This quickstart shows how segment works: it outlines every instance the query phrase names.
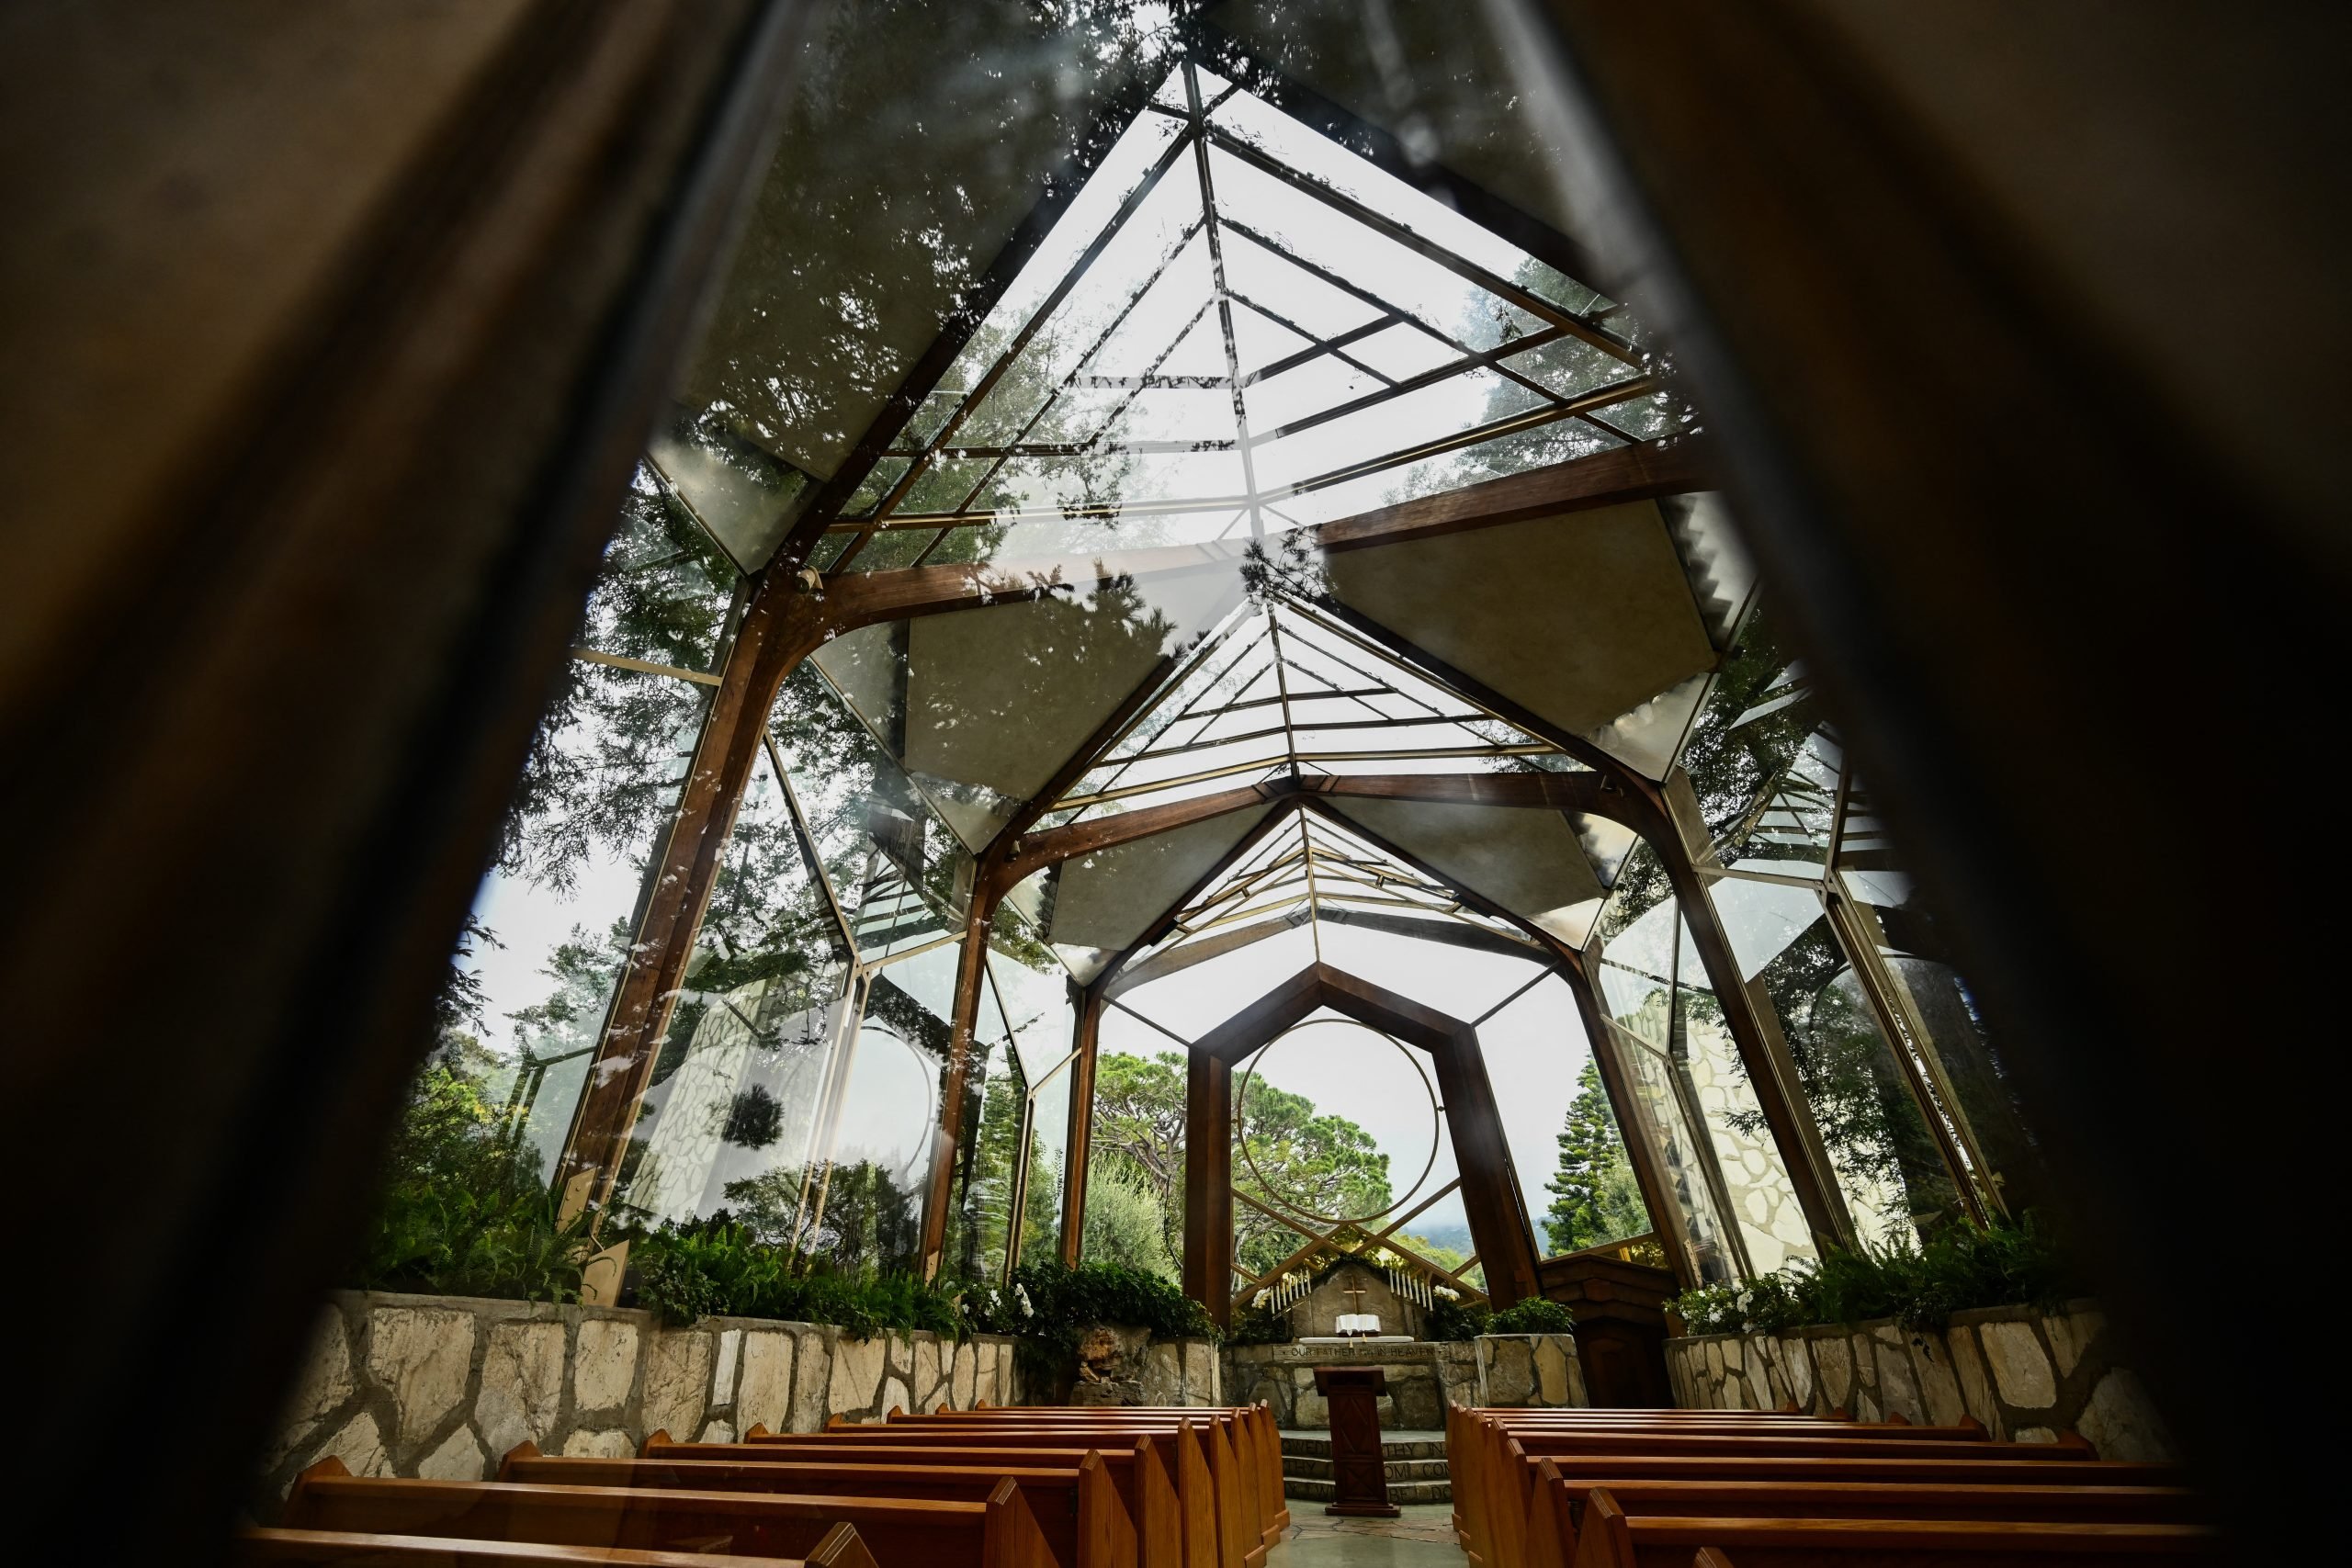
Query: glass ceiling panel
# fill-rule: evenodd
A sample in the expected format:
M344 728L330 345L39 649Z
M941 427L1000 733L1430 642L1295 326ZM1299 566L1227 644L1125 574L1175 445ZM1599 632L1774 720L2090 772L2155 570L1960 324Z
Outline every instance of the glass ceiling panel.
M1585 414L1650 391L1645 362L1599 296L1271 107L1186 65L1163 85L1154 101L1181 114L1146 110L1128 128L833 527L842 537L825 570L866 570L928 560L980 561L1023 550L1199 538L1209 513L1246 513L1252 534L1267 528L1267 502L1373 478L1430 490L1627 438ZM1459 453L1541 427L1549 439L1464 459ZM1066 530L1074 518L1097 524L1091 542ZM1189 71L1207 112L1193 115ZM1015 530L1048 519L1063 532Z
M1285 600L1270 603L1233 620L1145 706L1089 772L1057 803L1053 822L1187 798L1247 784L1273 771L1471 773L1542 767L1564 771L1581 767L1549 744L1477 709L1414 670L1354 640L1351 634L1306 607Z

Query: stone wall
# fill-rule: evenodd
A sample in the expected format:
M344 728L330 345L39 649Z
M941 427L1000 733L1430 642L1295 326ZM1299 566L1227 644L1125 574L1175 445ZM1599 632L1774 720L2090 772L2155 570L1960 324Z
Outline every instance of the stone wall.
M477 1299L345 1292L329 1299L277 1437L263 1459L266 1498L281 1498L300 1470L332 1453L357 1474L479 1480L491 1474L504 1453L526 1439L549 1453L628 1456L657 1427L682 1440L730 1440L756 1422L773 1430L816 1431L832 1415L872 1420L894 1405L910 1410L1021 1403L1012 1340L992 1335L949 1342L920 1330L859 1341L831 1326L716 1317L685 1328L664 1328L650 1312Z
M1321 1429L1329 1427L1328 1403L1314 1388L1313 1369L1320 1366L1378 1365L1386 1374L1386 1392L1376 1404L1384 1430L1442 1430L1445 1405L1582 1406L1587 1399L1573 1338L1570 1335L1485 1336L1469 1341L1393 1344L1283 1344L1227 1347L1224 1353L1226 1389L1235 1404L1267 1403L1284 1429Z
M1529 1408L1583 1408L1589 1404L1575 1338L1569 1334L1483 1335L1471 1342L1476 1350L1478 1376L1476 1405Z
M1220 1404L1220 1369L1216 1342L1206 1339L1155 1340L1145 1328L1099 1325L1083 1333L1077 1350L1074 1381L1066 1403L1083 1406L1214 1406Z
M1792 1400L1801 1409L1822 1415L1841 1407L1865 1422L1898 1413L1915 1423L1951 1425L1966 1414L1981 1421L1996 1438L2050 1442L2068 1428L2080 1433L2105 1459L2168 1460L2177 1457L2162 1422L2135 1375L2115 1360L2119 1348L2097 1303L2084 1300L2050 1317L2024 1307L1956 1313L1943 1334L1908 1331L1891 1322L1809 1328L1784 1335L1720 1335L1668 1339L1666 1358L1678 1404L1690 1409L1776 1408Z

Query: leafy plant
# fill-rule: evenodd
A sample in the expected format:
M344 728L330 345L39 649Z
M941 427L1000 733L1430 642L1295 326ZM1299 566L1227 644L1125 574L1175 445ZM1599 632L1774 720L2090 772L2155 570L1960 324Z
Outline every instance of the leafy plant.
M1484 1332L1490 1334L1566 1334L1573 1331L1574 1321L1569 1310L1559 1303L1538 1297L1521 1301L1491 1314Z
M954 1337L964 1327L953 1293L907 1274L838 1269L824 1259L804 1265L786 1248L765 1242L724 1213L688 1225L666 1224L633 1237L630 1258L637 1303L673 1325L689 1324L707 1315L725 1315L831 1324L857 1338L892 1330L925 1329Z
M1493 1314L1487 1307L1439 1294L1424 1316L1424 1332L1430 1340L1455 1341L1471 1339L1487 1331L1487 1326Z
M351 1278L362 1289L566 1302L578 1299L582 1271L593 1249L586 1215L564 1222L541 1177L537 1157L521 1141L513 1119L486 1102L478 1078L452 1065L456 1052L435 1056L413 1086L387 1162L384 1190L366 1232Z
M1802 1326L1891 1318L1914 1330L1941 1330L1957 1311L2018 1304L2052 1311L2080 1291L2079 1277L2030 1213L2017 1224L1984 1226L1956 1223L1942 1227L1919 1248L1894 1247L1827 1250L1818 1261L1804 1261L1741 1283L1723 1283L1688 1291L1669 1303L1691 1334L1753 1332L1780 1333Z
M978 1283L966 1288L961 1304L971 1328L1010 1335L1016 1338L1016 1353L1034 1376L1057 1377L1069 1364L1085 1328L1102 1324L1147 1329L1155 1339L1217 1337L1219 1332L1204 1309L1173 1284L1155 1275L1114 1264L1088 1262L1072 1270L1052 1261L1020 1265L1004 1289Z

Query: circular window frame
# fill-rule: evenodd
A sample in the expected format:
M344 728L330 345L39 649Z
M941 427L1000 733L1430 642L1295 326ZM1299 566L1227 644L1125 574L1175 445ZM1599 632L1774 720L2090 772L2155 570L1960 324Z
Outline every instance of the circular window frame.
M1433 1170L1440 1145L1445 1134L1444 1109L1415 1049L1388 1032L1351 1017L1306 1019L1286 1028L1251 1052L1233 1088L1236 1129L1233 1143L1246 1167L1275 1206L1295 1216L1326 1225L1364 1225L1399 1212L1421 1191ZM1396 1048L1412 1068L1431 1109L1431 1133L1429 1153L1422 1170L1386 1207L1363 1215L1341 1216L1321 1214L1303 1204L1273 1184L1258 1167L1249 1146L1246 1125L1241 1115L1250 1082L1266 1054L1285 1040L1308 1029L1343 1024L1376 1036Z

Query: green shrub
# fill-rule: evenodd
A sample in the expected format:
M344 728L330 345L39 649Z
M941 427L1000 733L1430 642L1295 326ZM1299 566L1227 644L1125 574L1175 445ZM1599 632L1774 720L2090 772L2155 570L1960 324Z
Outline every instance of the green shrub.
M1804 1260L1745 1282L1716 1284L1684 1292L1670 1303L1690 1334L1752 1332L1779 1333L1814 1325L1846 1324L1890 1318L1914 1330L1941 1330L1955 1311L2022 1304L2052 1311L2081 1290L2079 1278L2030 1213L2017 1224L1984 1226L1955 1223L1939 1229L1921 1248L1828 1249L1818 1261Z
M1439 1294L1424 1316L1424 1330L1428 1339L1442 1341L1468 1340L1485 1332L1492 1315L1488 1308Z
M479 1081L436 1060L415 1080L386 1163L385 1184L350 1276L358 1289L567 1302L577 1300L582 1269L594 1247L586 1215L565 1224L542 1178L536 1156L519 1138L519 1127L483 1099Z
M1491 1314L1484 1332L1490 1334L1566 1334L1573 1331L1574 1318L1566 1305L1544 1298L1529 1298Z
M630 1258L636 1303L656 1312L667 1323L683 1325L711 1314L831 1324L861 1339L889 1330L924 1329L954 1337L964 1328L952 1293L908 1274L838 1269L820 1259L797 1267L788 1250L764 1242L723 1212L705 1221L662 1226L633 1237Z

